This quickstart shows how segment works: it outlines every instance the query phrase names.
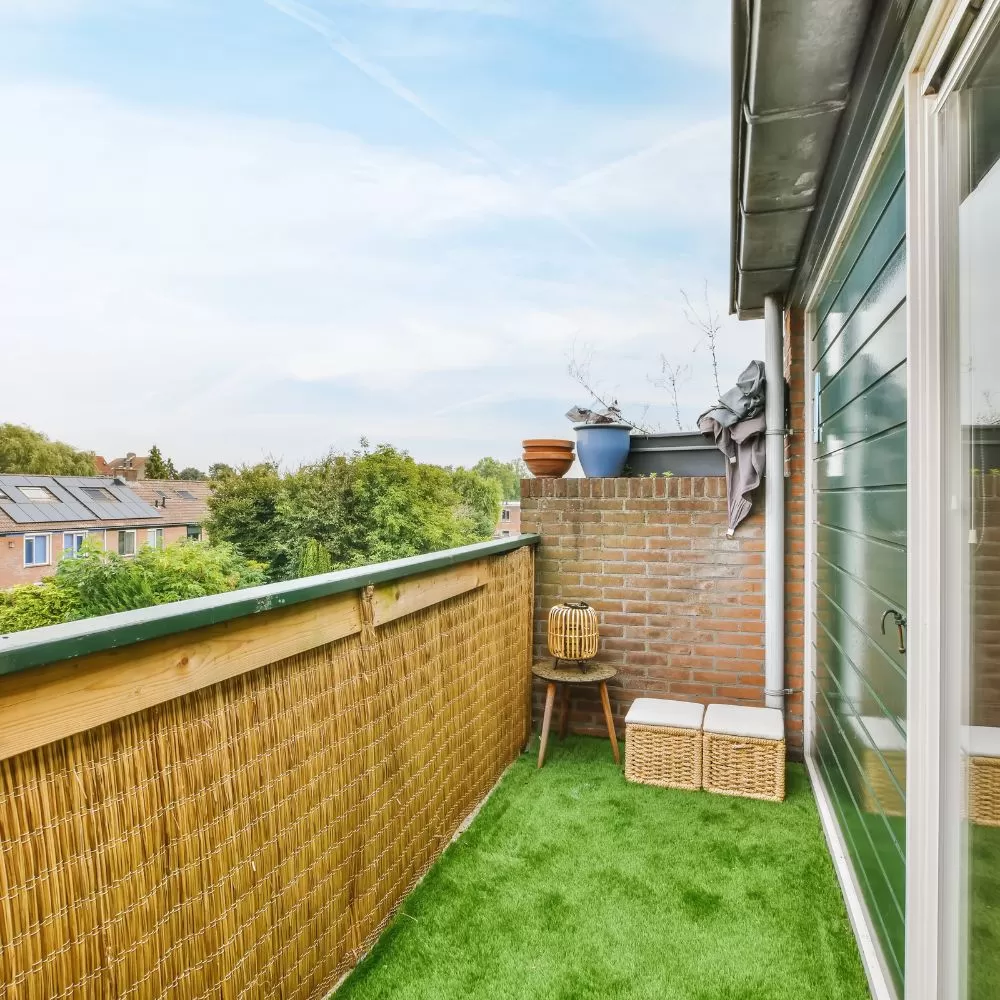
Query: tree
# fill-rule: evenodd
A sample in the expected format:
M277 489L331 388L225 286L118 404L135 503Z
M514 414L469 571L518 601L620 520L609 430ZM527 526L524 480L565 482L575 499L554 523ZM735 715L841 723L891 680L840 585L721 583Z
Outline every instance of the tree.
M234 544L244 556L268 564L268 579L276 580L407 557L491 538L499 518L500 484L468 470L452 470L416 462L411 456L386 444L370 449L364 441L360 449L346 455L334 453L282 476L274 462L240 469L213 482L206 529L211 539Z
M62 442L52 441L45 435L26 426L5 423L0 425L0 473L90 476L96 475L94 452L79 451Z
M482 477L493 479L500 483L503 500L511 501L520 500L520 488L521 480L529 477L529 473L523 461L519 458L504 462L491 457L483 457L472 467L472 471Z
M296 575L301 578L330 572L332 568L332 562L329 551L317 539L306 539L301 549L296 569Z
M333 568L344 568L397 559L456 546L491 536L498 516L495 512L487 535L482 535L472 510L455 485L452 472L441 467L418 463L409 455L386 444L369 451L363 443L362 448L348 455L330 455L321 462L304 467L286 477L278 509L277 532L286 566L308 538L319 540L330 553Z
M181 480L194 481L201 481L207 478L205 474L195 467L186 467L177 472L177 478Z
M220 479L234 474L234 469L230 466L224 463L214 463L209 466L208 477L211 480Z
M466 521L471 541L492 538L499 520L503 490L501 482L495 478L483 476L476 472L459 468L452 474L453 484L462 499L459 516Z
M0 593L0 631L9 632L231 591L264 583L263 567L245 559L231 545L181 541L162 549L144 547L131 559L104 550L89 542L74 559L61 559L54 576L45 579L41 585L25 585Z
M281 547L276 536L277 522L277 505L282 489L282 480L275 462L266 462L255 465L242 467L229 476L213 480L208 503L209 515L205 523L205 530L214 543L231 542L245 558L268 565L268 576L273 579L287 579L290 554Z
M680 290L685 304L684 311L685 319L702 334L694 349L696 352L704 341L710 356L717 397L722 395L719 379L718 340L721 329L721 320L718 312L713 310L709 295L707 279L704 283L704 314L694 307L686 291Z
M150 449L145 465L145 475L147 479L162 480L177 479L171 459L164 460L159 448L154 444Z
M0 591L0 633L8 633L30 629L72 620L82 617L72 595L58 585L53 578L47 578L40 584L27 584Z

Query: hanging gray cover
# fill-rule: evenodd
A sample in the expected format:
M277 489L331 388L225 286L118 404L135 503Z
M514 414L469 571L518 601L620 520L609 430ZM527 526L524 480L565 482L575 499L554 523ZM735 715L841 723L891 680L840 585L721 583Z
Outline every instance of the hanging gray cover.
M763 362L753 360L740 376L735 387L724 394L716 406L702 414L698 421L699 430L713 438L727 459L726 470L728 509L728 535L732 537L736 528L749 514L752 508L750 496L760 483L765 471L765 440L766 422L764 413L766 392Z
M766 389L764 363L756 360L751 362L739 377L735 386L722 395L717 404L699 417L698 424L700 430L702 420L708 416L724 427L730 427L739 421L751 418L763 412Z

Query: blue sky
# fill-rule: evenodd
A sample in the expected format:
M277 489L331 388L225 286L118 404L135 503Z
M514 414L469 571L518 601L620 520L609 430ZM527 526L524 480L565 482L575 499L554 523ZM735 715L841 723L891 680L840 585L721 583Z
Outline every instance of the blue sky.
M571 357L590 358L592 377L630 413L669 429L674 419L665 393L651 383L661 356L692 371L680 394L685 425L715 399L707 358L682 310L681 288L698 298L707 279L712 306L725 313L728 254L728 0L269 0L0 0L0 116L6 132L0 171L0 313L6 361L23 377L6 381L2 417L109 455L157 444L182 464L253 461L270 454L291 464L368 439L393 442L428 462L471 463L484 454L513 457L523 437L572 436L564 410L587 399L565 371ZM762 348L760 327L723 316L721 348L723 390Z

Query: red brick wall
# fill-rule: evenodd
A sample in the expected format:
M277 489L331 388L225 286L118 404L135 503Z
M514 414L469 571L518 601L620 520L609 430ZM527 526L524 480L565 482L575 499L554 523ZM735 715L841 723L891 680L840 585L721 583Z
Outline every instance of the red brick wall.
M55 573L58 562L63 552L63 531L47 530L40 533L50 535L50 561L49 565L27 567L23 565L24 545L23 534L0 536L0 589L6 589L17 585L35 583ZM186 538L187 525L164 527L164 546ZM117 552L118 540L118 529L108 529L106 533L102 530L94 536L100 541L106 540L107 551ZM147 543L147 528L136 527L137 547ZM68 527L67 530L87 530Z
M527 480L522 485L521 530L542 535L536 562L535 658L547 658L546 625L550 606L565 600L585 600L599 612L601 627L600 661L617 665L620 674L608 685L618 727L633 699L644 696L763 705L764 575L763 490L758 490L754 512L731 539L726 537L725 480L720 477L675 477L671 478ZM577 690L570 722L572 731L600 734L605 731L596 689ZM791 713L788 735L791 754L801 754L801 696ZM535 716L539 719L544 688L540 682L535 689ZM802 687L792 676L789 685Z
M971 635L972 681L970 722L974 725L1000 727L1000 473L975 474L973 481L974 495L972 503L979 529L978 545L970 548L972 584Z
M801 747L803 725L805 660L805 600L806 440L807 373L805 366L805 328L803 312L789 310L786 314L784 345L784 367L786 380L789 384L790 435L786 437L785 452L786 473L785 486L785 617L785 687L792 690L786 697L786 730L796 733Z

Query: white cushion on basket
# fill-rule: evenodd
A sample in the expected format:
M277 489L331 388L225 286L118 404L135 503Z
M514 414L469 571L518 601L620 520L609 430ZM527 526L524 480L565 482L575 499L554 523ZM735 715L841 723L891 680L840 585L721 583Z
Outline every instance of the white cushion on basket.
M697 730L701 728L702 720L705 709L703 704L652 698L637 698L632 704L625 718L626 725L632 724L636 725L655 726Z
M962 733L963 746L968 756L1000 758L1000 728L977 726L962 726Z
M705 732L742 737L772 740L782 740L784 736L783 718L780 710L771 708L712 704L706 710L703 727Z
M883 716L863 716L859 717L849 716L848 721L849 725L854 731L859 740L865 745L874 747L881 751L889 752L906 751L906 740L892 720ZM905 727L905 721L899 721L899 725Z

